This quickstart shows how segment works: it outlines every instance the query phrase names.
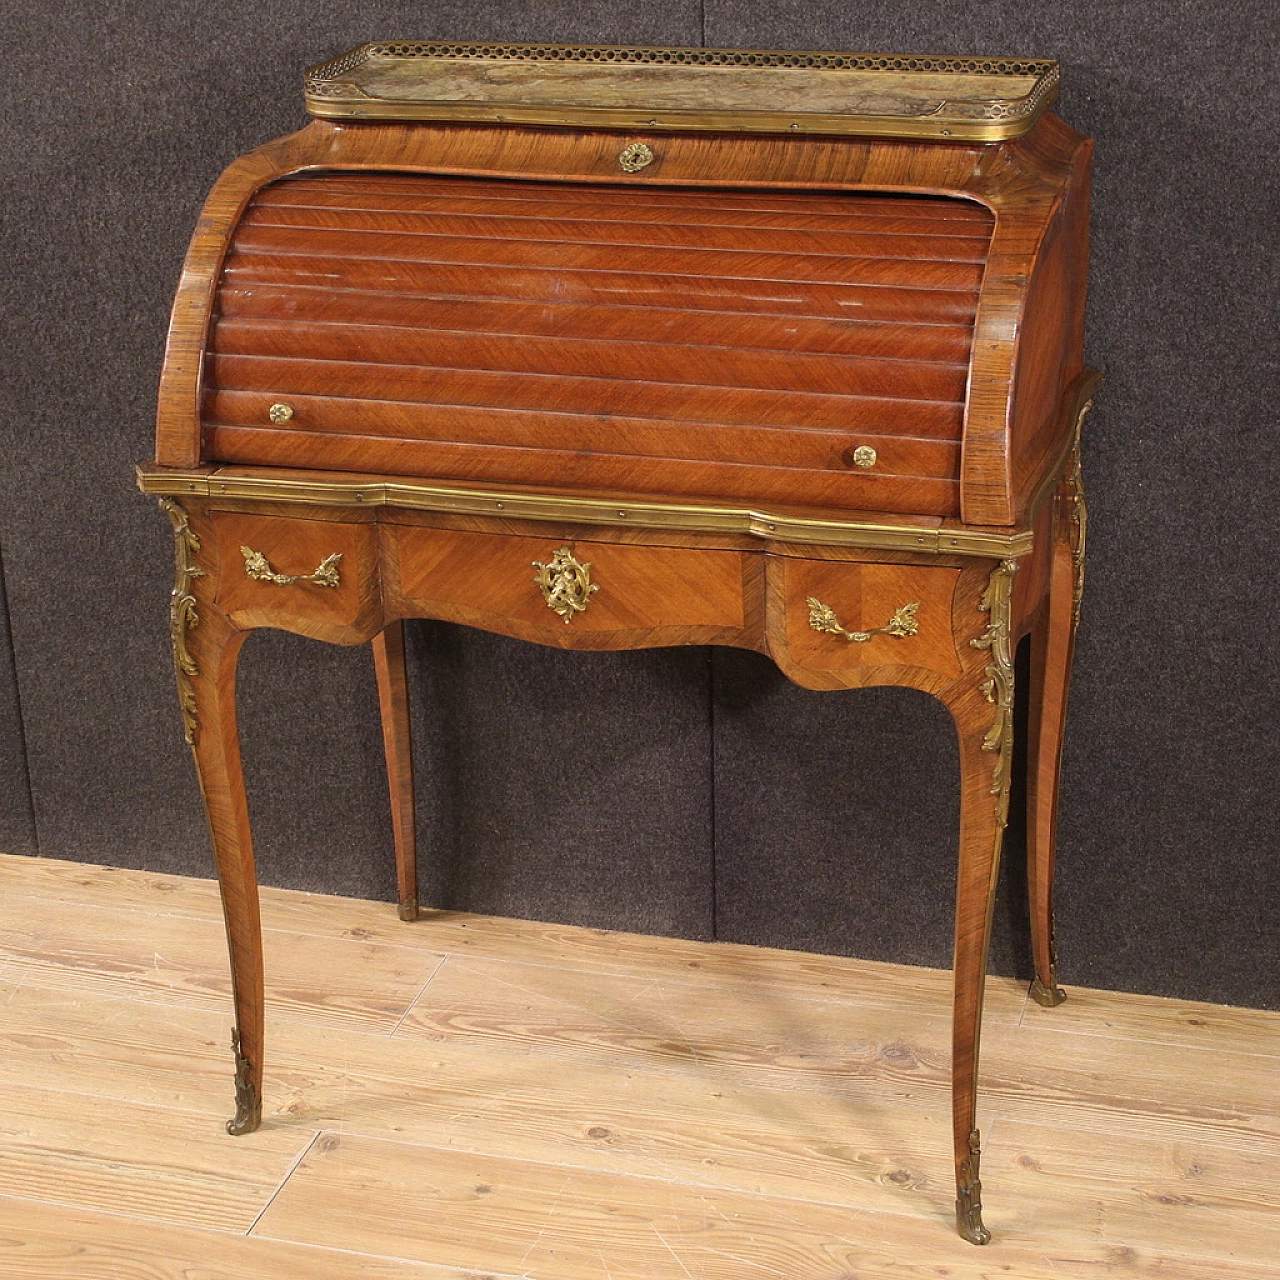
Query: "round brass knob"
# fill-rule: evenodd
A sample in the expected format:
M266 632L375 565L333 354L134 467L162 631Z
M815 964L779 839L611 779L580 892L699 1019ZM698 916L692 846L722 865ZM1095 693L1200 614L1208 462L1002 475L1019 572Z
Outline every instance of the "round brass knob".
M852 459L855 466L866 469L874 467L877 461L877 452L873 447L866 445L858 446L853 452Z
M274 403L269 407L268 414L271 423L282 424L289 421L294 415L294 409L286 403Z
M618 162L623 171L629 173L638 172L652 163L655 158L654 152L645 143L637 142L627 146L618 156Z

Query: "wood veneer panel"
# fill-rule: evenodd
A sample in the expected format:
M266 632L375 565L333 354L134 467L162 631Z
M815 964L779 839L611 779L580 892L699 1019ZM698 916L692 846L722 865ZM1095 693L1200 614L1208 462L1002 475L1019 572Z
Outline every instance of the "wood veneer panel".
M782 466L848 470L851 450L866 443L878 450L878 470L883 474L928 476L947 480L956 474L960 445L952 441L881 435L874 431L793 429L739 426L749 439L733 440L721 425L667 421L663 419L470 407L372 400L355 402L341 397L290 397L295 414L288 427L298 430L367 435L424 440L448 440L458 433L474 443L639 454L659 453L731 463L749 455L754 462ZM210 397L207 410L212 429L227 427L254 428L267 421L272 396L259 392L218 391Z
M829 318L847 322L897 322L927 325L972 325L977 296L952 290L810 283L801 293L784 282L724 277L669 277L659 272L593 273L561 269L555 273L554 298L548 299L549 280L545 271L468 264L430 263L376 259L323 259L288 253L229 254L223 279L229 285L313 285L334 294L353 289L471 299L530 299L546 305L620 304L705 311Z
M274 399L290 394L345 397L355 400L393 400L441 405L460 404L498 408L564 410L607 416L638 416L728 424L863 429L891 418L904 436L960 439L961 406L945 402L895 401L887 397L800 394L744 388L701 387L652 381L641 384L613 378L552 378L527 374L479 370L455 370L365 362L312 362L301 359L222 355L211 360L208 370L218 387L265 392ZM234 460L209 455L211 460Z
M398 328L604 339L643 333L645 343L677 343L686 347L728 347L965 364L971 336L968 326L895 323L862 319L860 313L841 318L744 314L728 310L691 311L675 306L633 306L622 303L561 302L426 294L408 297L390 290L333 289L316 282L296 283L282 273L279 283L264 283L271 278L262 272L253 283L224 285L219 298L221 318L280 320L298 316L311 323L360 324Z
M664 249L722 250L742 254L773 254L784 239L787 253L809 257L878 258L933 262L980 263L985 260L985 241L972 237L824 228L758 228L748 224L681 223L678 214L661 222L633 223L616 216L612 219L482 216L412 210L279 208L253 206L240 226L323 231L368 231L386 235L422 237L421 250L429 258L440 239L461 240L494 239L525 244L639 246Z
M242 223L234 242L237 252L300 253L323 259L336 257L544 269L553 273L561 268L598 271L627 276L651 268L648 255L623 256L618 245L493 239L485 236L419 236L405 233L270 227ZM932 257L899 259L875 256L836 258L782 250L745 252L714 249L661 247L662 274L699 279L711 275L747 280L885 285L975 292L981 280L981 265Z
M616 479L620 488L638 492L739 498L791 503L801 491L817 505L944 516L958 511L958 484L953 480L728 463L535 448L500 447L468 442L442 442L211 425L205 434L210 457L249 464L484 480L495 483L537 484L551 474L564 486L591 486L604 472Z
M977 293L994 220L978 204L934 198L583 185L321 172L270 184L254 197L234 232L210 338L204 445L208 460L383 471L525 483L555 483L947 515L958 511L959 455L909 441L960 438ZM248 399L227 400L225 392L319 396L327 406L300 430L254 441ZM851 452L866 432L881 442L873 474L851 476ZM788 431L848 432L842 439L801 442ZM467 450L484 445L490 465L481 466Z
M222 319L215 328L214 341L222 354L297 357L302 351L308 360L395 363L424 367L540 374L552 377L600 377L733 388L837 394L854 384L866 395L954 403L963 399L966 365L934 362L735 350L638 341L539 337L493 333L481 336L429 330L309 322L295 319L259 320Z

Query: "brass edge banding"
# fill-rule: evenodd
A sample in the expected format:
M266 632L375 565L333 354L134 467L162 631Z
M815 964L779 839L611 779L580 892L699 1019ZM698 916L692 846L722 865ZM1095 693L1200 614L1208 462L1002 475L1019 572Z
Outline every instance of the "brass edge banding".
M198 674L198 668L187 647L186 636L188 630L198 625L199 621L195 597L191 590L191 580L206 573L193 562L200 549L200 538L190 527L187 513L177 501L162 496L158 501L173 525L175 549L175 578L170 600L170 625L172 656L185 742L194 747L198 730L197 705L192 678Z
M315 118L330 120L368 119L425 122L429 121L604 128L631 132L642 130L677 132L715 131L801 135L906 138L952 142L998 142L1012 140L1027 133L1039 117L1028 117L999 121L966 121L944 116L940 121L925 117L861 116L854 118L842 115L723 112L686 112L638 113L633 110L583 107L549 110L506 104L500 107L459 104L394 103L361 95L346 100L309 97L305 100L308 113ZM1046 108L1057 99L1056 87L1043 101Z
M1032 550L1034 534L1028 529L1008 533L877 524L773 515L744 509L640 502L612 503L596 499L486 491L392 481L364 483L238 476L156 468L144 463L137 471L139 488L145 493L270 501L365 508L382 506L509 518L750 535L777 542L832 545L967 556L1019 558Z

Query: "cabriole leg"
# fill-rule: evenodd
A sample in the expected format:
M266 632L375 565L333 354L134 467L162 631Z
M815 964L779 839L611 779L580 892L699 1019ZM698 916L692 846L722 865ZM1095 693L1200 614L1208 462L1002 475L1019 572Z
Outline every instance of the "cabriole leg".
M972 646L989 653L981 685L951 705L958 732L961 773L960 843L957 878L955 933L952 1073L957 1230L970 1243L984 1245L991 1239L981 1217L980 1140L976 1117L978 1067L984 988L995 891L1008 808L1013 739L1013 671L1010 646L1010 601L1016 562L1004 561L994 568L980 607L988 614L988 625Z
M400 919L407 921L417 920L419 910L413 771L403 621L394 621L372 640L388 779L398 884Z
M1031 651L1028 779L1027 870L1035 976L1029 993L1041 1006L1054 1007L1066 1000L1066 994L1058 984L1053 897L1060 770L1071 667L1083 584L1086 516L1077 445L1060 498L1059 516L1050 569L1048 599L1031 634Z
M251 1132L260 1126L264 1027L262 942L258 890L240 755L235 698L236 665L246 633L238 630L210 603L209 578L199 564L200 540L177 502L161 501L175 527L177 572L171 602L171 627L175 670L186 738L193 751L216 862L228 942L234 1012L232 1047L235 1063L236 1113L226 1126L233 1136Z

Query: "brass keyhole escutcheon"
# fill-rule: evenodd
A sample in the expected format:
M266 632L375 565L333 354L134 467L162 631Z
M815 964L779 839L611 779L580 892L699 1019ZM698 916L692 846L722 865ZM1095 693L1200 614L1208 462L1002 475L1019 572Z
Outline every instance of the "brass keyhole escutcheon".
M271 405L268 411L268 417L272 423L281 424L288 422L294 415L294 409L286 403L279 402Z
M567 545L557 550L548 562L532 561L532 566L539 571L534 580L540 589L546 604L568 625L576 614L585 612L590 602L590 596L600 588L590 580L590 562L578 562Z
M623 171L629 173L635 173L645 168L654 161L655 156L650 147L638 141L627 146L618 156L618 163Z

